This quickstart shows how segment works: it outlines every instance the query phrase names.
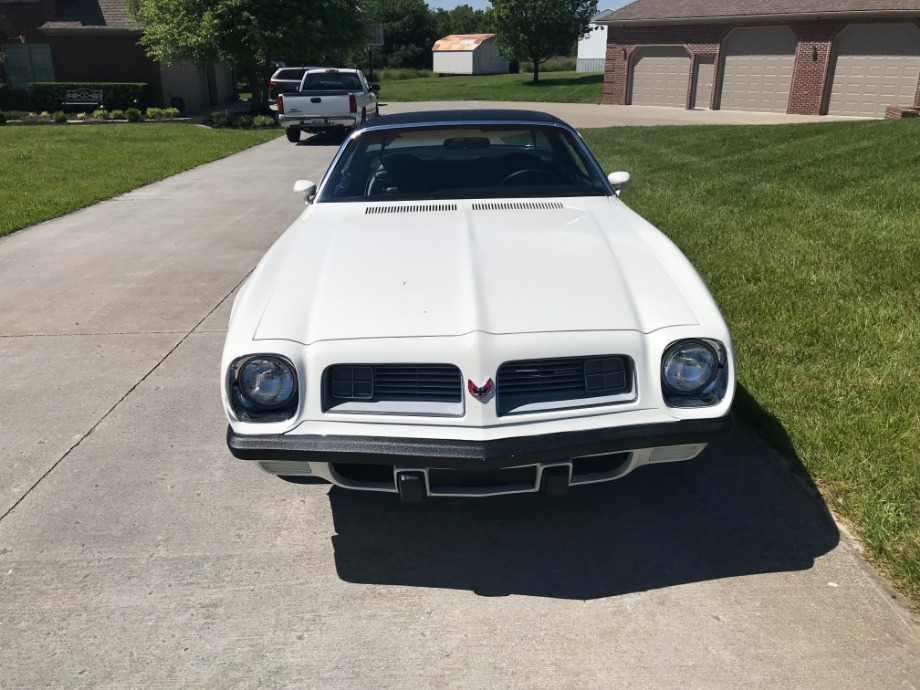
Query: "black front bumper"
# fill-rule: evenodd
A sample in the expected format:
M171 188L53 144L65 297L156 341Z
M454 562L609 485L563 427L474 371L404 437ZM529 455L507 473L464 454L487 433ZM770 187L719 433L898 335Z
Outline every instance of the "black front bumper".
M395 465L408 468L457 468L487 470L558 461L581 456L620 452L643 448L716 442L727 437L735 425L730 413L722 418L682 421L528 436L487 441L327 435L238 435L228 426L227 443L232 454L239 459L262 461L299 461Z

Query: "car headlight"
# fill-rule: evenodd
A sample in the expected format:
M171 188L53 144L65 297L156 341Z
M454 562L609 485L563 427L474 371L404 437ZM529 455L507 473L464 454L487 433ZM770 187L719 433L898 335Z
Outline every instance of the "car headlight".
M661 371L663 392L668 405L675 407L697 407L715 405L724 398L727 385L727 371L724 347L719 342L704 340L685 340L673 343L666 349L663 357Z
M244 421L282 421L294 415L297 401L297 377L295 368L287 359L273 355L255 355L237 359L231 366L228 375L228 383L230 387L230 400L237 415Z

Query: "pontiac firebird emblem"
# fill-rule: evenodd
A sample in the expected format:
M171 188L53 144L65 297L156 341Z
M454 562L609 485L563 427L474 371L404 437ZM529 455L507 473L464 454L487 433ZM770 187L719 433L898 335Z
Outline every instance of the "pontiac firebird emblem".
M482 400L493 392L493 382L491 378L481 387L476 387L472 380L468 380L468 389L471 395L477 399Z

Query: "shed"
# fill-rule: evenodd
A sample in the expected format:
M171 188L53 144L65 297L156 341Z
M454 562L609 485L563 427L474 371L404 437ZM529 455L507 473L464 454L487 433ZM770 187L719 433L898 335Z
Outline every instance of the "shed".
M920 0L756 0L740 3L735 0L637 0L620 9L595 16L594 22L608 27L604 96L604 103L761 111L815 115L822 114L867 117L900 116L920 110Z
M450 35L440 39L433 45L433 72L441 74L499 74L508 72L508 61L501 57L495 42L495 34L469 34L465 35Z

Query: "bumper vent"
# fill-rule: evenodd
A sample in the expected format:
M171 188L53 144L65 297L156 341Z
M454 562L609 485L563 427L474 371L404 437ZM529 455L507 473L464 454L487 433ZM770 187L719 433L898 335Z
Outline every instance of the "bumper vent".
M471 208L475 211L514 210L559 210L564 208L563 204L559 202L496 202L494 203L474 203Z
M365 215L382 214L405 213L442 212L457 211L457 204L413 204L411 205L393 205L371 206L366 207Z
M389 364L367 365L348 364L331 366L323 374L323 411L389 414L405 414L451 416L462 414L463 392L461 371L455 366L447 364Z
M632 401L636 398L632 362L628 357L613 355L600 356L516 361L502 364L497 375L497 410L499 415L515 414L585 406L612 404Z

